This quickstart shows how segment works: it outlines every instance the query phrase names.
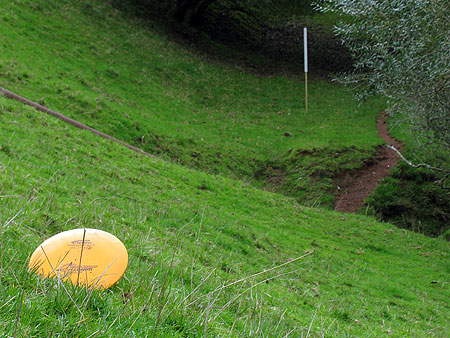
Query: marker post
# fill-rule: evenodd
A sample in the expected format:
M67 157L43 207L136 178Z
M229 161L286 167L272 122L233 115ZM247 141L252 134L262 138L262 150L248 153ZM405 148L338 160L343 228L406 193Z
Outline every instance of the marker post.
M305 82L305 109L307 113L308 111L308 61L307 42L307 29L308 28L304 27L304 62Z

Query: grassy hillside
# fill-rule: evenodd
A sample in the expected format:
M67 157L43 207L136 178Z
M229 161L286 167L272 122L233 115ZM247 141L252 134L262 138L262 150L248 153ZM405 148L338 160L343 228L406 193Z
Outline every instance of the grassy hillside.
M252 75L242 70L209 64L172 42L156 28L148 27L149 23L130 17L110 7L106 1L72 1L0 1L0 29L2 54L0 52L0 85L153 153L189 166L238 178L295 196L300 200L331 206L335 189L332 180L337 171L358 167L373 154L375 147L382 143L375 131L375 117L383 107L383 102L371 102L359 107L347 89L322 81L313 81L310 85L309 113L304 111L304 86L302 78L281 76L265 77Z
M346 215L299 206L293 199L255 189L239 182L144 157L10 100L0 98L0 210L2 245L2 261L0 290L0 331L3 336L12 336L17 323L17 337L44 336L114 337L125 336L200 337L207 331L208 336L239 337L283 337L289 332L292 337L339 337L383 336L389 334L394 337L447 337L450 333L447 323L450 268L448 261L449 243L378 223L374 219L356 215ZM27 258L41 241L60 231L84 226L108 230L123 240L129 251L130 264L124 278L109 291L96 292L83 304L87 291L67 288L74 302L53 281L42 281L26 273ZM210 293L216 288L298 257L313 249L314 253L297 262L226 288L220 292Z
M449 243L439 239L432 239L359 215L345 215L300 205L297 200L326 205L332 203L334 173L362 165L381 143L375 131L375 118L383 103L374 101L358 107L346 89L317 79L311 85L310 112L303 109L303 83L297 78L282 76L265 77L249 74L243 70L211 64L169 40L160 30L113 9L106 1L80 1L0 0L0 85L162 157L158 160L148 158L50 117L14 101L0 98L0 337L380 337L450 337L448 322L450 287ZM27 272L27 258L44 239L61 231L88 226L108 231L120 238L129 250L130 263L124 278L110 290L92 291L41 279ZM292 197L257 189L262 187L287 193Z

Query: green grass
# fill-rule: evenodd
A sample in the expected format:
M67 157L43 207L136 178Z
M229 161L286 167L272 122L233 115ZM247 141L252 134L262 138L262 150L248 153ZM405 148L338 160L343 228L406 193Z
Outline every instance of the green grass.
M392 332L393 337L447 337L450 333L447 325L450 269L448 261L449 243L378 223L372 218L312 209L298 205L294 199L256 189L240 182L144 157L85 131L81 131L14 101L0 97L0 200L2 251L2 276L0 284L0 333L12 337L17 322L17 337L42 336L123 336L136 320L127 337L140 337L158 335L162 337L201 337L205 331L205 318L211 318L206 329L209 336L238 337L280 337L293 330L292 336L305 336L311 324L310 337L380 336ZM27 259L41 241L61 231L85 226L106 230L118 236L129 250L130 263L124 278L110 290L96 292L83 304L87 291L68 287L73 303L64 290L51 281L42 281L26 272ZM313 249L313 254L288 266L225 289L220 293L209 293L218 287L298 257ZM200 284L199 288L189 299L195 303L184 308L182 300ZM237 299L218 316L219 312L231 300L253 285L254 287ZM257 286L265 278L274 278ZM83 319L74 303L83 311Z
M448 262L449 243L396 228L362 215L344 215L323 209L313 209L299 204L297 199L330 205L333 172L360 166L381 142L375 132L375 118L382 102L374 101L358 108L347 89L317 80L311 84L310 113L303 111L303 85L298 78L284 76L260 77L238 69L211 64L169 40L162 32L112 9L107 2L87 1L0 1L0 85L167 159L202 170L191 169L165 160L145 157L0 96L0 337L285 337L382 337L448 337L449 288L450 266ZM36 247L45 239L61 231L88 226L108 231L120 238L129 250L130 263L124 278L109 290L92 292L42 279L27 272L27 260ZM300 260L256 277L249 277L311 251L315 252ZM261 185L291 194L294 198L258 189ZM243 282L220 288L247 277Z
M5 1L0 8L0 28L2 52L0 56L0 85L87 124L160 156L194 168L239 178L257 185L267 185L271 180L254 180L258 173L265 170L275 162L280 167L287 186L272 185L268 188L290 193L303 201L314 201L324 196L324 205L331 205L335 188L331 182L336 170L330 170L324 179L311 178L317 162L318 170L324 171L320 164L332 160L334 168L355 168L372 155L375 147L382 143L375 130L375 117L384 106L382 100L376 100L358 107L350 91L335 84L317 80L310 82L309 113L304 110L304 85L302 77L286 76L255 76L243 70L210 64L171 41L158 29L111 8L107 3L96 1L32 1ZM305 150L314 152L316 159L305 165L300 155L295 162L292 155ZM349 158L329 155L350 152L354 155Z

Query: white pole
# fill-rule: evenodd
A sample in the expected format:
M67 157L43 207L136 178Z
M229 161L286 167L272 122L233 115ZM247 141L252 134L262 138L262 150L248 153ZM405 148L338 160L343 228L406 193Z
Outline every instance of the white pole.
M308 61L307 42L307 29L308 28L304 27L304 62L305 82L305 107L307 113L308 111Z

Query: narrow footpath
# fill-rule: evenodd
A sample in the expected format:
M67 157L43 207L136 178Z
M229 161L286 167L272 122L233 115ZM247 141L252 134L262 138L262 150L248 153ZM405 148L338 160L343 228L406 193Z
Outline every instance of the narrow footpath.
M376 156L367 164L362 168L358 170L343 174L335 179L335 184L339 190L335 204L335 210L341 212L357 212L361 207L365 199L371 194L382 179L389 175L391 169L396 166L400 158L393 150L385 146L380 148ZM14 99L29 105L41 111L56 117L81 129L88 130L100 136L121 144L133 150L151 158L155 158L154 156L136 147L130 145L113 137L49 109L45 107L20 96L12 92L0 87L0 94L8 98ZM381 113L377 121L377 129L380 136L387 144L393 146L400 151L402 150L402 144L390 136L387 129L386 118L386 113Z
M400 158L393 150L383 145L379 150L375 157L367 165L360 169L343 175L335 180L337 186L339 191L335 201L335 210L341 212L353 213L358 211L367 197L372 194L376 187L384 177L388 176L392 168L396 166ZM377 129L380 136L387 144L393 146L400 151L402 150L402 144L398 141L391 137L388 131L386 120L387 116L383 111L377 121Z

